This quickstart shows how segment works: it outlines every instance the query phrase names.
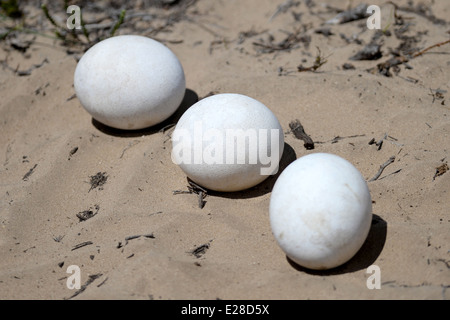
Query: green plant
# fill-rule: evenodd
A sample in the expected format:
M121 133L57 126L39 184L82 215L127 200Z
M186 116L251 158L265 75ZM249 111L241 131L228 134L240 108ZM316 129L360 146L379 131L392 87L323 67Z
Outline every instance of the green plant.
M11 18L20 18L24 15L23 14L19 7L17 0L2 0L0 3L0 7L6 16L10 17Z
M44 3L41 8L46 18L55 28L54 32L57 37L65 42L71 44L75 44L83 42L79 37L79 36L74 28L69 31L64 27L59 25L52 16L49 11L46 5ZM82 32L87 42L88 47L103 39L102 35L97 35L94 40L90 40L90 35L87 29L81 13L80 11L80 21ZM124 21L126 10L122 10L120 14L116 23L111 27L109 37L112 37L120 27ZM68 1L64 1L65 12L67 11Z
M126 11L127 10L122 10L120 14L119 18L117 22L113 27L110 34L111 37L114 36L115 32L116 32L123 22L125 17Z

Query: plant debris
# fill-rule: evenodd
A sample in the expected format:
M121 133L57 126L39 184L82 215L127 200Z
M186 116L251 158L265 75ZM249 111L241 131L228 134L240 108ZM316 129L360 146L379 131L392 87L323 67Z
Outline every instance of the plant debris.
M37 164L36 164L23 176L22 180L24 181L28 181L28 179L34 171L34 170L37 166Z
M128 146L124 148L120 157L120 159L122 159L126 151L139 143L141 142L139 140L135 140L133 141L128 143Z
M136 239L142 237L154 239L155 237L153 233L149 233L151 234L137 235L127 236L125 239L125 245L129 244L128 243L128 241Z
M14 37L14 38L9 39L9 43L12 48L22 53L26 53L26 52L34 41L36 37L32 37L34 38L31 40L27 40L19 39L18 37Z
M383 43L382 40L383 33L380 31L376 31L378 32L375 32L372 38L368 44L361 50L351 57L350 56L350 60L355 60L353 61L362 60L377 60L381 58L382 56L381 48Z
M46 57L40 64L35 64L31 67L29 69L23 70L19 70L19 65L14 69L7 64L6 60L1 61L1 62L3 66L4 67L14 72L16 75L21 76L27 76L31 75L32 71L41 67L46 63L49 63L49 61Z
M435 178L442 175L448 171L449 171L449 167L447 163L443 163L443 164L436 168L435 174L433 178L433 182L435 179Z
M273 36L269 36L268 40L265 42L259 41L261 42L253 42L253 45L259 48L257 53L272 53L278 51L289 51L298 48L300 43L304 43L306 49L311 41L311 36L306 34L307 27L304 27L303 30L301 28L296 30L293 32L288 32L286 38L281 41L277 43L273 43L274 40Z
M352 64L348 63L344 63L342 66L343 69L346 70L354 70L355 68L356 67Z
M73 155L78 151L78 147L74 147L74 148L70 150L68 160L70 160Z
M106 172L98 172L96 175L92 176L90 176L90 184L91 186L88 192L89 192L93 189L100 187L100 191L101 190L103 189L101 188L107 181L108 177L106 174Z
M383 138L378 141L375 140L375 138L372 138L369 142L368 144L371 145L375 144L378 148L377 147L378 152L381 148L383 144L383 142L388 136L386 133Z
M360 135L356 135L341 137L342 136L337 136L332 139L328 141L317 141L314 143L319 144L323 144L328 142L332 142L330 143L333 144L337 143L341 140L347 139L349 138L364 137L365 135L366 134L362 134Z
M296 7L300 5L300 1L286 0L288 1L286 1L278 6L277 9L274 14L270 17L269 21L272 21L277 15L281 13L285 13L292 7Z
M87 242L83 242L74 246L71 250L72 251L76 250L85 246L91 245L94 243L91 241L85 241Z
M332 32L330 27L321 27L316 29L313 31L317 34L321 34L327 37L332 36L330 35L334 35L334 33Z
M311 150L314 149L314 143L310 136L306 134L304 128L298 119L295 120L290 122L289 125L290 128L292 133L293 133L296 138L304 141L304 146L307 150Z
M379 171L375 174L376 175L372 178L367 182L371 182L377 180L379 178L386 167L395 161L395 156L391 156L385 163L380 166Z
M262 34L267 32L268 30L266 29L262 31L259 32L252 29L248 31L243 31L239 32L238 37L237 44L240 44L244 43L246 39Z
M295 72L295 70L289 70L284 68L284 67L281 66L277 68L278 77L279 76L286 76L290 75L290 74Z
M188 190L187 191L181 190L177 190L173 191L173 195L182 194L192 194L194 193L198 195L198 205L201 210L205 205L206 201L204 201L207 195L207 190L203 188L191 180L192 179L187 178L188 186L187 185Z
M60 236L53 237L53 240L56 242L61 242L64 237L63 235L58 235Z
M439 88L434 90L430 88L430 94L433 98L432 103L434 103L436 99L437 100L442 100L442 103L440 104L444 105L444 93L447 93L447 91Z
M313 65L309 67L304 67L301 63L297 68L297 69L299 72L303 72L308 71L314 72L327 62L326 58L324 58L321 54L320 48L317 47L318 52L317 54Z
M358 5L358 6L354 8L340 13L333 18L327 21L326 20L326 24L343 24L349 22L366 18L368 16L367 11L368 5L363 3Z
M100 208L99 205L95 205L95 212L92 210L86 210L78 213L75 215L79 218L79 222L85 221L91 218L96 215L99 211Z
M395 56L386 61L382 63L377 64L377 66L373 68L368 69L367 71L374 74L378 73L388 77L393 77L389 70L392 68L398 68L399 65L408 63L409 61L422 55L428 51L436 47L439 47L446 44L450 43L450 39L446 41L440 42L430 46L416 53L411 56L405 56L403 55ZM398 73L398 69L397 71L396 73Z
M103 274L98 273L100 274L89 275L89 279L87 280L85 284L82 285L80 289L76 291L73 295L68 298L68 300L73 298L77 296L83 292L84 292L87 287L93 282L97 279L101 277Z
M219 93L218 91L211 91L204 96L198 98L198 102L199 101L208 97L215 95Z
M197 258L201 258L206 252L210 247L210 246L212 240L207 243L201 245L195 248L189 252L189 253L193 255Z
M381 44L373 43L371 43L367 45L362 49L353 56L349 59L354 61L359 60L377 60L381 58L382 56L381 48Z
M0 7L5 14L9 17L15 19L20 18L23 16L23 12L20 8L17 0L5 0L0 2Z
M419 3L414 7L412 4L412 0L408 2L409 6L404 6L400 7L396 5L391 1L388 2L392 4L396 7L396 8L406 12L414 13L430 21L434 24L445 25L447 24L447 21L442 19L437 18L433 13L431 8L430 6L425 4L426 3Z

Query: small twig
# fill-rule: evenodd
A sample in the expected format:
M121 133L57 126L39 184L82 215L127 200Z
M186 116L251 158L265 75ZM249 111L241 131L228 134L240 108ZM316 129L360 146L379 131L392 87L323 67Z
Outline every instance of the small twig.
M203 191L199 191L198 198L198 205L201 210L204 206L204 200L203 200L205 196L205 193L204 195Z
M74 147L74 148L70 150L68 160L70 160L73 155L78 151L78 147Z
M202 192L207 193L207 191L203 188L194 182L192 180L188 178L187 180L190 186L190 188L188 185L188 189L192 190L195 194L196 193L200 191L204 191Z
M326 24L342 24L353 21L363 19L368 15L367 12L368 5L363 3L352 9L345 11L341 12L336 16L330 20L326 21Z
M152 234L154 233L150 233L150 234L141 235L137 235L127 236L125 239L125 245L127 245L129 240L137 239L138 238L142 237L154 239L156 237Z
M92 241L85 241L87 242L83 242L74 246L71 251L73 251L88 245L94 244L93 243Z
M192 191L180 190L174 190L173 192L172 190L173 195L182 194L192 194Z
M430 93L429 95L433 97L432 103L436 102L434 101L437 100L443 100L445 98L444 94L448 91L439 88L434 90L430 88Z
M128 242L130 240L136 239L142 236L140 235L132 235L134 236L129 236L125 237L125 241Z
M389 176L396 174L402 171L402 169L399 169L395 171L384 176L378 179L381 180L388 177Z
M211 41L210 43L209 50L209 54L212 54L214 50L215 46L221 45L223 44L225 48L226 48L231 41L228 40L224 38L219 38L219 39Z
M198 194L198 204L200 209L202 209L204 207L205 203L204 198L206 197L207 193L207 191L203 188L192 181L193 180L188 179L188 183L189 183L188 189L192 192Z
M67 97L66 101L69 101L75 98L76 98L76 94L75 93L73 94L68 98Z
M108 279L108 277L106 277L101 283L96 286L99 287L103 285Z
M439 47L446 44L450 43L450 38L449 40L438 43L437 43L426 48L421 51L418 52L413 55L412 58L415 58L422 55L428 51L436 47Z
M78 290L70 297L67 299L71 299L82 293L87 287L89 285L93 282L98 278L99 278L104 274L96 274L94 275L89 275L89 278L85 284L81 286L82 287Z
M34 171L34 170L37 166L37 164L36 164L23 176L22 180L25 181L29 180L28 179Z
M206 250L209 249L210 245L210 244L212 241L211 239L209 242L201 245L195 248L191 251L189 253L193 255L197 258L199 258L206 253Z
M442 46L443 45L450 43L450 39L445 41L444 41L430 46L416 53L410 57L401 56L395 57L393 57L386 61L382 63L377 64L376 67L368 69L367 71L371 73L375 73L377 72L382 74L388 77L392 76L390 72L389 71L390 68L395 67L399 65L408 63L411 60L422 55L433 48Z
M141 142L138 140L133 140L135 141L130 142L127 147L124 148L120 157L120 159L122 159L126 151L137 144Z
M198 195L198 204L200 209L204 208L205 203L204 199L206 198L207 194L207 190L206 190L188 178L187 179L189 185L187 186L188 190L187 191L183 190L176 190L172 191L173 195L182 194L192 194L194 193Z
M55 242L59 242L65 237L62 235L58 235L60 236L53 237L53 239Z
M317 141L314 143L319 144L323 144L329 142L331 142L333 144L338 142L338 141L350 138L363 137L366 135L364 134L360 134L362 135L356 135L341 137L342 136L337 136L331 140L327 141Z
M165 131L170 129L174 127L176 124L177 123L171 123L173 124L169 124L165 126L161 129L160 128L159 132L164 133L165 133Z
M374 137L371 139L368 144L370 145L374 144L379 148L376 150L380 150L383 144L383 141L387 141L399 147L401 147L405 144L401 144L397 142L399 140L395 138L391 136L390 136L386 133L383 138L376 142Z
M383 142L388 136L386 132L384 136L384 137L377 142L376 142L374 137L369 143L369 145L375 144L378 148L377 147L378 152L381 148L383 144Z
M173 130L176 125L176 123L173 123L165 126L161 129L158 131L164 134L166 130L167 131ZM164 144L171 139L171 133L167 133L166 135L167 139L164 140L163 143Z
M150 214L149 213L149 217L155 215L157 215L163 213L163 211L156 211L158 212L154 212Z
M386 167L395 161L395 156L391 156L388 161L381 165L378 172L376 173L374 177L369 180L368 182L371 182L377 180L379 178Z

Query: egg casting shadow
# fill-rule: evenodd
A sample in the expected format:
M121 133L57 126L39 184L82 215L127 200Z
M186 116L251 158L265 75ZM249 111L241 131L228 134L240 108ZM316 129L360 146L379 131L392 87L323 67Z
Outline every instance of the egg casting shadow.
M268 193L272 191L274 185L277 179L284 169L291 163L297 159L296 152L289 144L285 142L284 147L283 153L279 163L279 168L277 173L268 177L263 181L257 185L248 189L240 191L230 192L223 192L208 190L208 195L213 196L234 199L244 199L258 197Z
M377 215L373 213L372 217L372 221L370 230L366 239L359 251L348 261L342 265L328 270L314 270L302 267L293 261L286 255L287 262L295 269L310 274L315 275L326 276L344 274L366 269L373 264L381 253L385 244L387 233L387 222Z
M149 135L157 133L167 127L168 128L172 125L176 125L176 124L185 111L198 101L198 97L197 93L190 89L186 89L184 97L180 105L175 112L168 118L162 122L153 126L146 128L135 130L124 130L111 127L104 124L92 118L92 122L93 126L103 133L109 135L119 137L132 138L139 137L145 135Z

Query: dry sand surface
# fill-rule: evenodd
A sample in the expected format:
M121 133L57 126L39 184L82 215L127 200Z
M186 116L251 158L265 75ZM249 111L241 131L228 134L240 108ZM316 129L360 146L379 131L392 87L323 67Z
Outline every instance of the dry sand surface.
M0 42L0 299L450 299L450 173L448 169L450 142L450 43L420 51L449 40L450 1L397 1L398 8L383 1L371 1L381 7L381 31L367 29L366 18L340 24L324 24L343 10L356 7L360 2L342 1L197 0L154 6L149 0L132 3L117 1L73 2L81 7L91 43L108 36L122 9L126 9L125 19L115 34L140 34L160 40L177 54L185 70L187 85L186 97L176 114L160 125L136 132L113 130L93 121L74 95L73 76L77 62L89 45L80 30L76 42L68 32L64 44L36 1L21 2L23 17L15 20L1 16L0 34L10 31ZM299 157L316 152L334 153L352 162L369 181L390 157L396 157L375 180L368 182L373 202L373 220L369 236L360 251L346 264L329 271L311 271L292 264L276 243L269 225L268 208L275 175L250 190L232 193L208 192L203 208L199 207L197 194L173 194L173 190L187 190L186 175L170 160L172 126L189 106L207 95L231 92L245 94L262 102L274 112L286 133L281 169ZM314 142L314 149L309 149L290 131L289 124L297 118ZM80 266L82 290L69 290L66 285L69 265ZM374 264L381 269L381 289L367 289L368 267ZM54 1L47 8L57 23L64 26L67 18L62 1ZM376 47L369 60L349 59L371 43Z

